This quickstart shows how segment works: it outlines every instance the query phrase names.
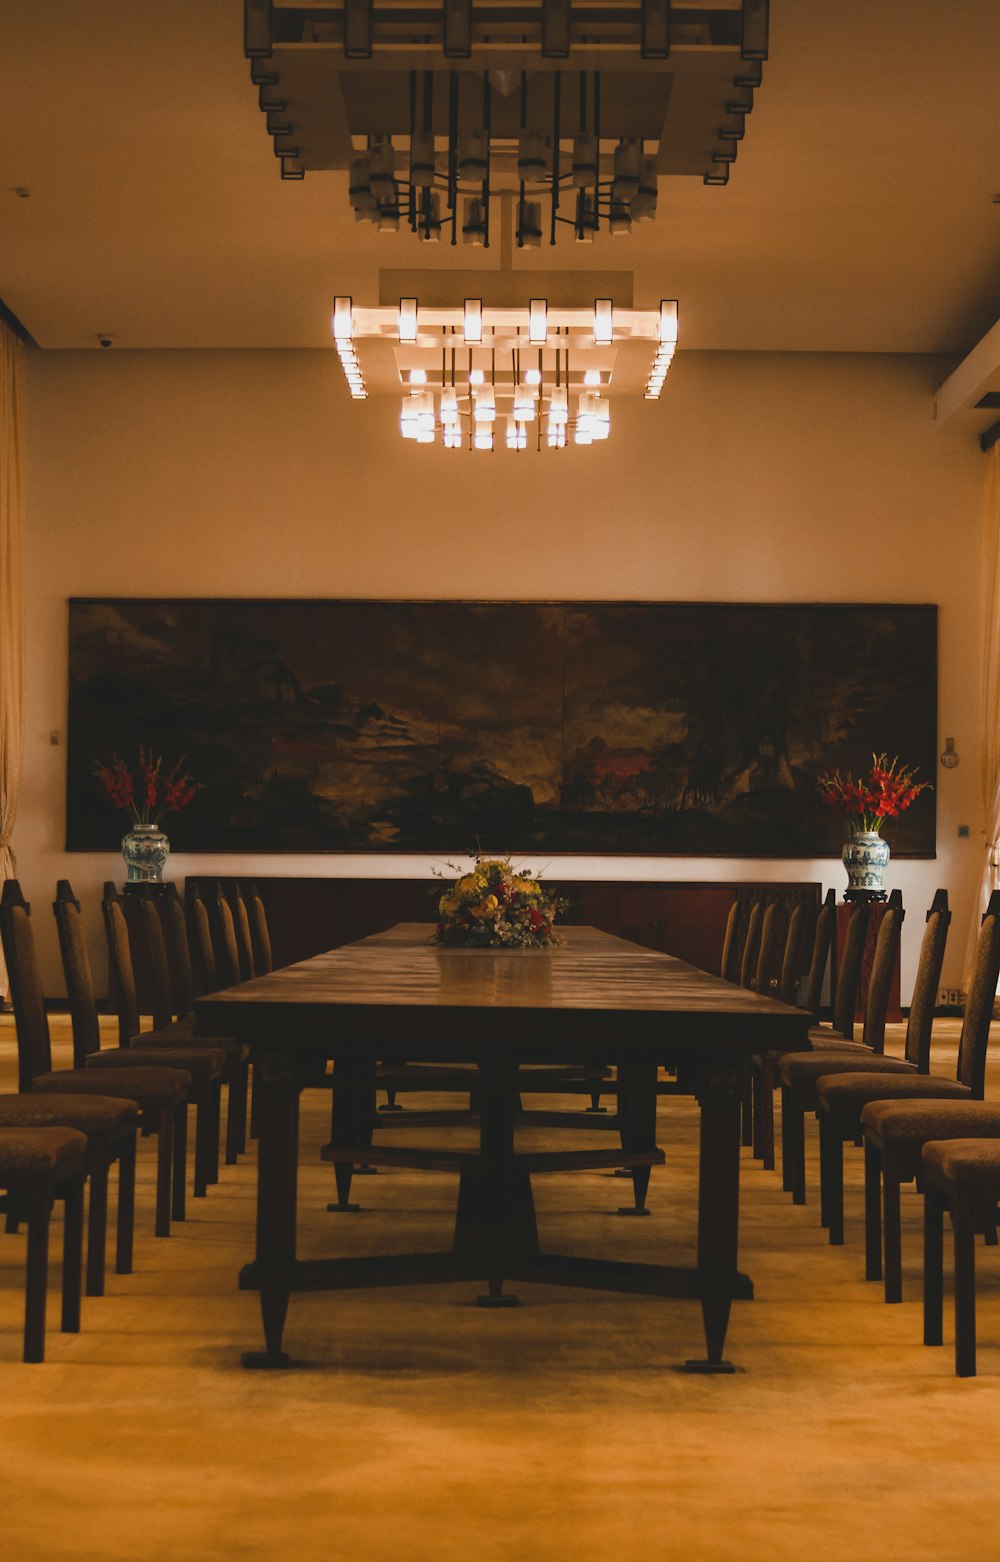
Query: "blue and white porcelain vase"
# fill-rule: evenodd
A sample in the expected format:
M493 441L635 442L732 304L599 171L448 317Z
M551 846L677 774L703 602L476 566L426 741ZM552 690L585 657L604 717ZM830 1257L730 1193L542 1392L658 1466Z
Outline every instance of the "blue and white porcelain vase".
M170 845L167 836L155 825L136 824L131 827L122 839L121 850L126 866L126 883L162 883L162 871L170 851Z
M847 898L878 900L885 897L884 878L890 857L890 848L877 831L858 831L842 848L842 859L847 872L849 884Z

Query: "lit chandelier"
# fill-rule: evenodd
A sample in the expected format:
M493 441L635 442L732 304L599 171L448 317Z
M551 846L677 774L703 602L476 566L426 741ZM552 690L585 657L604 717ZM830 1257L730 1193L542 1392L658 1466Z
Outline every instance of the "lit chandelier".
M381 389L402 391L400 428L403 438L448 449L495 450L500 432L507 449L564 448L570 442L581 447L608 439L611 426L610 391L638 388L637 375L643 376L645 399L658 400L678 340L677 300L662 300L657 310L618 309L611 299L597 299L590 309L552 307L542 298L531 299L526 308L485 308L481 299L467 298L461 307L421 308L416 298L401 298L398 306L355 307L350 296L338 296L334 302L333 337L353 399L366 399L370 391L362 359L367 356Z

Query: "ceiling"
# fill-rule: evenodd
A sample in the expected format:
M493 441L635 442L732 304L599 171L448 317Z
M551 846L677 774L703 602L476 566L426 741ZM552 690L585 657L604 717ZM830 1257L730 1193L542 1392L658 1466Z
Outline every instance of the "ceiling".
M329 346L330 302L334 292L377 303L379 268L497 266L498 254L439 245L430 256L407 232L383 236L352 222L343 172L310 172L302 182L282 182L243 54L243 0L87 0L0 0L4 77L0 122L0 297L43 348L96 348L102 335L121 348L308 348ZM680 300L682 348L966 354L1000 316L1000 3L989 0L771 0L770 58L728 187L706 187L697 177L662 178L659 217L626 238L601 237L583 253L568 240L530 255L533 269L632 269L637 306L675 295Z

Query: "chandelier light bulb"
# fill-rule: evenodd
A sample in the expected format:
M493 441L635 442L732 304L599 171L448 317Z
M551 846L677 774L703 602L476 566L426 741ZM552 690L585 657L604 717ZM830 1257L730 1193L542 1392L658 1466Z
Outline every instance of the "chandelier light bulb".
M597 346L610 346L614 340L613 321L613 303L611 299L602 298L595 300L594 313L594 339Z
M408 373L408 383L411 385L426 385L427 381L427 370L420 368L413 368Z
M417 342L418 328L418 302L416 298L401 298L399 303L398 324L398 339L400 343L413 344Z
M676 345L678 338L678 302L674 299L661 300L660 309L659 338L660 344L667 344L672 347Z
M529 319L528 332L529 342L534 345L544 345L547 339L547 301L543 299L532 299L529 303Z
M335 341L338 345L351 343L353 335L353 317L352 298L348 296L337 296L334 301L333 322L333 333Z
M535 409L536 393L535 388L526 384L515 387L513 401L513 414L516 419L523 421L532 421L535 416Z
M495 419L496 415L495 394L492 386L484 386L475 393L473 414L475 423L492 423Z
M525 384L529 386L540 386L542 381L542 372L540 368L530 368L525 371L524 378Z
M600 371L591 369L585 371L584 378L584 385L590 388L601 386L602 381Z
M479 450L492 451L494 447L494 432L492 424L477 426L474 435L474 449Z
M446 388L441 392L439 409L440 421L446 427L460 425L460 415L457 392L454 388Z
M478 387L483 385L485 380L484 370L481 368L470 368L468 379L471 387Z
M469 299L464 300L464 324L463 329L465 342L469 344L481 344L483 340L483 324L482 303L481 299Z

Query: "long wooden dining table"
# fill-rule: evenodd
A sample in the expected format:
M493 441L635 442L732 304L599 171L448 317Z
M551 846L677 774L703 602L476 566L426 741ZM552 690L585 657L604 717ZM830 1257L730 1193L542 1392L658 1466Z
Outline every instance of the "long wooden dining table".
M291 1292L486 1279L496 1296L504 1280L524 1280L695 1299L701 1303L707 1358L686 1364L696 1370L731 1371L723 1353L732 1300L753 1297L752 1281L737 1267L741 1107L749 1058L757 1052L804 1049L811 1016L770 998L760 997L675 959L588 927L565 927L556 946L541 950L451 949L438 945L431 925L411 922L197 1000L198 1032L235 1036L251 1047L258 1142L256 1255L240 1272L240 1288L259 1291L265 1348L243 1353L246 1366L289 1366L282 1339ZM531 1064L603 1066L609 1062L655 1081L657 1068L676 1070L676 1089L696 1098L700 1111L696 1265L632 1263L544 1252L539 1247L531 1202L530 1172L555 1168L561 1151L523 1156L517 1149L518 1070ZM444 1252L299 1260L296 1245L299 1099L302 1090L323 1083L329 1060L349 1078L358 1064L393 1056L449 1064L474 1064L480 1126L479 1153L459 1155L460 1184L454 1244Z

